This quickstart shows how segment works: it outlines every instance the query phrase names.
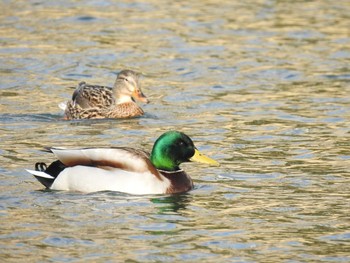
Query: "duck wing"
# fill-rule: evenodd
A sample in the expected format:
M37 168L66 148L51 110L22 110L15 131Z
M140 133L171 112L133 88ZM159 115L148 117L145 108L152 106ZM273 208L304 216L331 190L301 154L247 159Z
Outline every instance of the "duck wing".
M72 98L73 104L78 104L82 109L91 108L107 108L114 104L115 102L112 89L111 87L95 85L90 85L85 82L81 82L73 93Z
M108 170L116 168L127 171L141 173L150 172L158 177L160 172L154 167L149 158L150 154L142 150L126 147L104 148L93 148L73 149L57 148L53 147L46 150L51 151L65 166L70 167L79 165L97 167Z

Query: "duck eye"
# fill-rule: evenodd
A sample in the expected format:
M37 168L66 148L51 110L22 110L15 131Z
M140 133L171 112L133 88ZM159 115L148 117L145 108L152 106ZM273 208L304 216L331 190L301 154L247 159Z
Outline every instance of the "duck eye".
M177 144L180 146L184 146L186 144L182 141L181 141Z

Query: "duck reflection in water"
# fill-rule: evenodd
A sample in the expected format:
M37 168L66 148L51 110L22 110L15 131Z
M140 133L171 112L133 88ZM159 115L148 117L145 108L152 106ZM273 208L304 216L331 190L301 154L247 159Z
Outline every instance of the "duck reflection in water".
M194 197L190 194L175 194L173 195L165 196L157 198L152 198L151 201L152 203L157 204L158 209L160 214L172 212L178 212L186 209L187 205L191 203L193 198Z

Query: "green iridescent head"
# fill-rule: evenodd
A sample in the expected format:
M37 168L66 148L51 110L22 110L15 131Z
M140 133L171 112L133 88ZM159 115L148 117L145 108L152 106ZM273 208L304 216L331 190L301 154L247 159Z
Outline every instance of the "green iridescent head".
M158 169L168 171L175 171L180 169L179 165L184 162L188 162L192 161L205 163L213 165L217 165L219 163L203 155L198 151L194 145L193 141L185 134L181 132L175 131L170 131L161 135L156 141L153 147L150 158L153 165Z

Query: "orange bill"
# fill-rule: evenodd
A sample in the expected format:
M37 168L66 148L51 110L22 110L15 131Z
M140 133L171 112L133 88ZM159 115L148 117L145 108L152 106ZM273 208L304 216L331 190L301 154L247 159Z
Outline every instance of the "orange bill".
M132 92L132 97L136 100L146 103L150 103L149 102L148 98L144 95L140 89L135 89L133 93Z

